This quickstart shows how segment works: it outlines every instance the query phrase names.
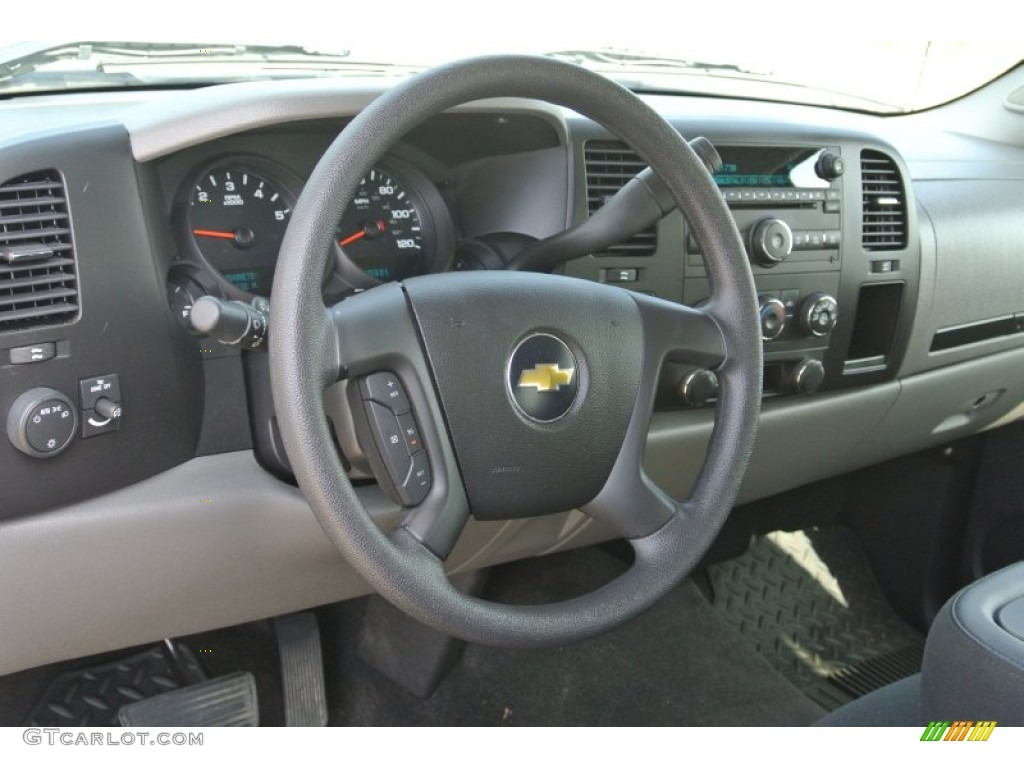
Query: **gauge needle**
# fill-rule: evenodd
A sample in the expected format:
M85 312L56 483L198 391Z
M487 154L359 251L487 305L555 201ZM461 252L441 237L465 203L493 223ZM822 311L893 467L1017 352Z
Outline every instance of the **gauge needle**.
M193 234L198 236L227 239L235 239L236 235L234 232L200 229L193 229Z
M363 238L366 237L366 230L361 230L339 241L339 245L342 247L346 246Z
M365 223L362 229L350 235L339 241L339 245L342 247L366 237L374 239L387 232L387 226L383 219Z

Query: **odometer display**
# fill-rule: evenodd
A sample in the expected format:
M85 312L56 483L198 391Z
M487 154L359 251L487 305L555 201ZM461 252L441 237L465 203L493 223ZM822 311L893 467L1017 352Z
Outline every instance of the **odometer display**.
M424 256L424 208L417 194L391 172L380 168L374 168L361 180L352 203L343 214L338 231L338 242L346 256L370 276L382 282L406 278L426 271L429 267Z

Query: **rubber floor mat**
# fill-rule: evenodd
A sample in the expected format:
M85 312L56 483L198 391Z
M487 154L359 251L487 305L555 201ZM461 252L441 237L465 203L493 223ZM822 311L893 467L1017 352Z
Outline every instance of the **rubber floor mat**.
M127 658L98 666L66 673L55 679L25 724L34 727L111 727L119 725L118 713L122 706L203 681L207 678L189 648L179 642L161 644Z
M827 710L919 671L925 638L895 615L874 579L867 560L854 535L846 528L837 526L793 532L775 532L756 537L743 556L708 567L714 606L721 618L738 630L779 673Z

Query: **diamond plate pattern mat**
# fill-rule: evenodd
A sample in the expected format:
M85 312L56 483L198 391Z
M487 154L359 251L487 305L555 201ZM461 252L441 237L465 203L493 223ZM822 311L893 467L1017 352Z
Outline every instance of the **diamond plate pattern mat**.
M190 650L180 643L164 643L117 662L64 674L56 678L25 724L34 727L118 727L118 712L122 706L205 680L206 676Z
M919 671L924 638L900 619L889 606L871 572L870 566L854 535L848 529L836 526L793 532L774 532L755 538L744 556L708 567L715 611L729 624L736 628L780 674L825 708L834 709L845 702Z

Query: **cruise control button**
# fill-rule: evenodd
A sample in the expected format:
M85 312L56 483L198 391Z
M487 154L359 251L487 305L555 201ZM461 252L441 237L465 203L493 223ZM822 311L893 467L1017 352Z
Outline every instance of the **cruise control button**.
M420 452L412 456L412 467L407 480L398 491L404 506L415 506L423 501L430 489L432 478L430 466L426 453Z
M367 415L385 467L395 486L399 488L404 485L409 475L411 460L396 417L389 409L375 402L367 402Z
M364 399L373 401L385 405L396 414L403 413L410 411L410 405L404 389L398 377L392 372L383 371L366 376L361 382L361 392Z

